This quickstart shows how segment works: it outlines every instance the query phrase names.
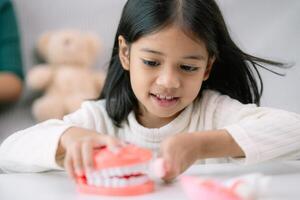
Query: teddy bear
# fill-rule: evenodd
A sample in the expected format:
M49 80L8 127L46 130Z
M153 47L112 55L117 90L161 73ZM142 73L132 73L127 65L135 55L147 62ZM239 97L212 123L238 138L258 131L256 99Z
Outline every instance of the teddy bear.
M71 113L79 109L82 102L86 100L96 99L100 95L105 78L105 74L104 72L92 70L92 66L95 61L100 49L100 41L96 34L90 32L86 32L78 30L59 30L42 34L37 43L37 52L45 62L45 64L39 64L28 71L26 81L29 88L33 90L42 91L42 96L38 98L33 102L32 109L32 113L35 119L40 122L49 119L62 119L64 115Z

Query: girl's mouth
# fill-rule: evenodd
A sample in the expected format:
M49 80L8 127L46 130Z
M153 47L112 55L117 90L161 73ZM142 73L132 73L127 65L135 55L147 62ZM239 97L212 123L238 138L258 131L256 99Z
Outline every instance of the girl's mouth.
M169 107L173 106L178 103L179 97L163 95L150 93L151 99L153 99L155 103L156 103L161 107Z

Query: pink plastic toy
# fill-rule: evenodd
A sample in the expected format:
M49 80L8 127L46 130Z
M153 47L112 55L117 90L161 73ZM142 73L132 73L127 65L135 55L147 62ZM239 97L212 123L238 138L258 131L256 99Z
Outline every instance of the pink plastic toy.
M155 177L161 178L165 176L166 172L165 162L164 162L163 158L158 158L151 164L150 168L151 166L151 172L153 172Z
M236 184L240 184L239 183L235 183L233 187L227 187L225 186L221 183L217 181L209 179L201 179L197 177L186 176L182 176L184 177L181 177L181 183L185 192L190 199L193 200L205 199L206 200L243 200L235 191Z
M93 172L87 172L85 176L77 178L77 183L79 192L103 195L121 195L119 196L137 195L152 192L154 189L154 184L147 174L149 170L149 163L152 157L152 151L132 145L128 145L121 148L117 151L111 151L107 148L103 148L99 150L95 151L94 157L95 169Z

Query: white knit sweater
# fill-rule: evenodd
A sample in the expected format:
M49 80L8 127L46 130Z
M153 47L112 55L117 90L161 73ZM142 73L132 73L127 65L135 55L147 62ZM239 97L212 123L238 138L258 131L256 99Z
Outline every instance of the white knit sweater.
M105 100L84 102L79 110L69 115L65 116L63 120L49 120L24 130L14 133L3 142L0 147L0 166L4 171L19 172L35 172L56 169L61 169L55 161L55 156L60 136L67 129L73 126L81 127L97 131L97 132L116 136L129 142L158 151L160 143L164 138L174 134L191 132L207 130L226 129L245 152L246 157L240 159L226 158L210 159L202 160L201 163L234 162L247 164L260 162L273 159L300 159L300 116L294 113L262 107L257 107L253 104L244 105L237 101L215 91L208 90L203 93L202 98L186 108L178 117L168 124L160 128L149 129L144 127L138 123L133 112L130 113L127 119L123 123L121 128L116 127L112 122L105 109Z

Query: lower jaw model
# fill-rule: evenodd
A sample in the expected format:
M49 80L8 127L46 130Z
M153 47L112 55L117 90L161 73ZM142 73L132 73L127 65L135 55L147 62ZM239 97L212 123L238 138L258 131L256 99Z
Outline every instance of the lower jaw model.
M87 172L85 176L81 177L77 177L77 184L79 192L103 195L111 195L120 196L137 195L152 192L154 189L154 185L153 181L149 178L148 173L148 167L152 158L152 151L132 145L127 145L116 152L112 152L107 148L103 148L96 151L94 155L95 170L91 172Z

